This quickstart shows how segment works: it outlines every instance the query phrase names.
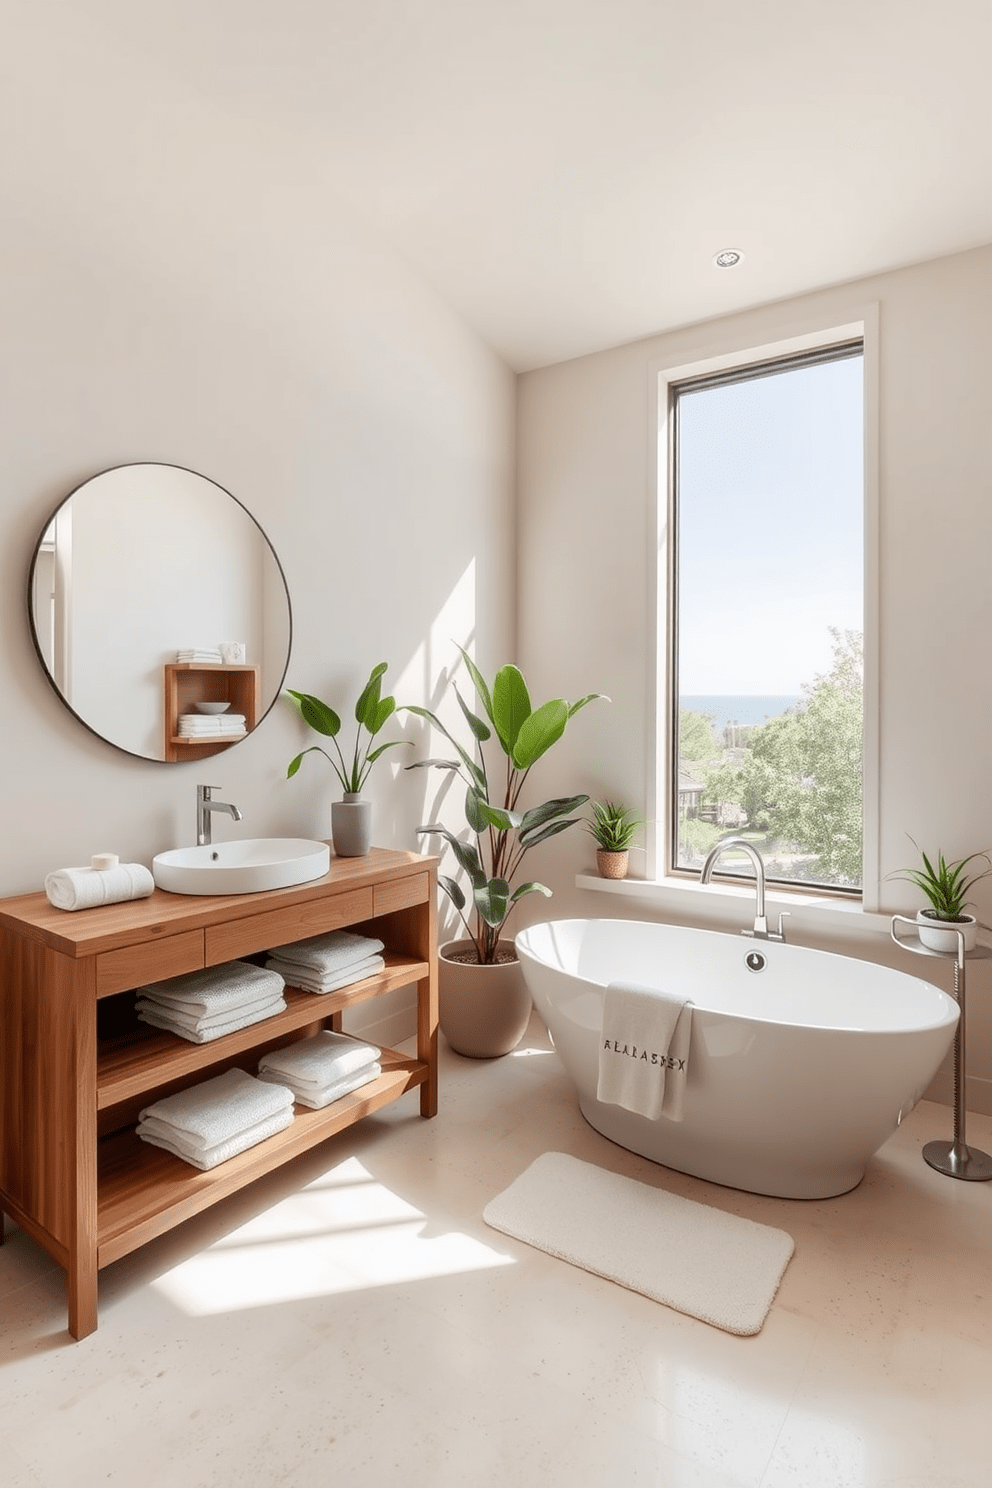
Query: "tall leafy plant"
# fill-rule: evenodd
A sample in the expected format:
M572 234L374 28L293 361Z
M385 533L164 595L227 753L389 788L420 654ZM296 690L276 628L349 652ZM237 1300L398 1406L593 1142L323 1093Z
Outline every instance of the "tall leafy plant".
M550 897L551 890L535 880L513 885L529 850L573 825L580 819L571 814L590 799L584 794L554 798L522 811L520 798L531 769L563 735L568 721L587 704L604 696L592 692L574 704L555 698L533 709L524 676L514 665L500 667L490 687L466 652L459 647L482 709L480 714L469 707L455 686L457 700L477 747L478 758L461 745L430 709L412 706L407 710L427 719L453 746L458 758L422 760L406 768L434 768L455 773L465 785L465 817L472 839L466 842L437 822L418 827L418 834L442 836L469 882L469 894L454 877L441 876L438 881L464 924L480 964L494 964L506 919L519 899L536 892Z
M328 759L346 794L360 794L363 785L375 761L387 750L402 744L412 744L411 740L392 740L372 748L374 740L396 709L394 696L381 697L381 682L389 664L383 662L375 666L357 701L354 712L356 723L354 748L349 760L343 753L337 738L342 726L340 717L330 705L313 695L286 689L295 701L304 720L311 729L332 741L336 758L320 745L314 745L296 755L287 768L287 779L296 774L305 755L311 752L320 752Z

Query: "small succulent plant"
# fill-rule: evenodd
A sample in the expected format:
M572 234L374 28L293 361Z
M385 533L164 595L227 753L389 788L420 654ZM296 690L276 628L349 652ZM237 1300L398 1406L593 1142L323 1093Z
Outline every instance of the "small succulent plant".
M922 856L923 869L901 869L890 876L911 882L924 894L930 905L929 913L932 918L945 921L960 921L966 914L965 907L970 889L980 880L992 874L992 861L986 852L974 853L964 858L948 863L941 852L937 853L935 865L910 837L910 839ZM986 862L986 868L967 877L965 871L968 865L979 860Z
M591 801L590 806L592 816L585 826L594 838L600 850L614 852L628 851L644 823L636 818L632 807L607 801Z

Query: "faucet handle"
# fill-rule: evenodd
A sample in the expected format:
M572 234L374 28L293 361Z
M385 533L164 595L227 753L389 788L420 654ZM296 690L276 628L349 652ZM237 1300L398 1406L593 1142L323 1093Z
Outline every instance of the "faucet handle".
M787 911L780 911L778 919L778 928L776 938L781 941L785 942L785 931L783 922L785 918L791 917L791 912Z

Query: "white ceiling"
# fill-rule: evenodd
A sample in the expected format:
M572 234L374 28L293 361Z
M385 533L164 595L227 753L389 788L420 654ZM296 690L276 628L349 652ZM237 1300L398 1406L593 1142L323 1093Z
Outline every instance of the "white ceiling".
M991 0L707 0L139 0L0 0L4 39L2 180L10 188L65 172L64 188L119 212L122 232L153 198L196 213L203 233L236 232L265 201L319 232L321 210L342 212L388 243L518 371L729 311L992 241ZM717 270L712 256L728 246L747 255L735 271Z

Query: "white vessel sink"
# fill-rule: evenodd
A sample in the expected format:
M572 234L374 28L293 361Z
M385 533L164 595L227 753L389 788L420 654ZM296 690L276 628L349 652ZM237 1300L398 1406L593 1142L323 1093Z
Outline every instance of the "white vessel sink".
M169 892L190 895L222 895L258 892L306 883L321 877L328 871L330 856L328 844L305 839L276 838L272 839L246 839L170 850L154 856L152 867L156 886Z

